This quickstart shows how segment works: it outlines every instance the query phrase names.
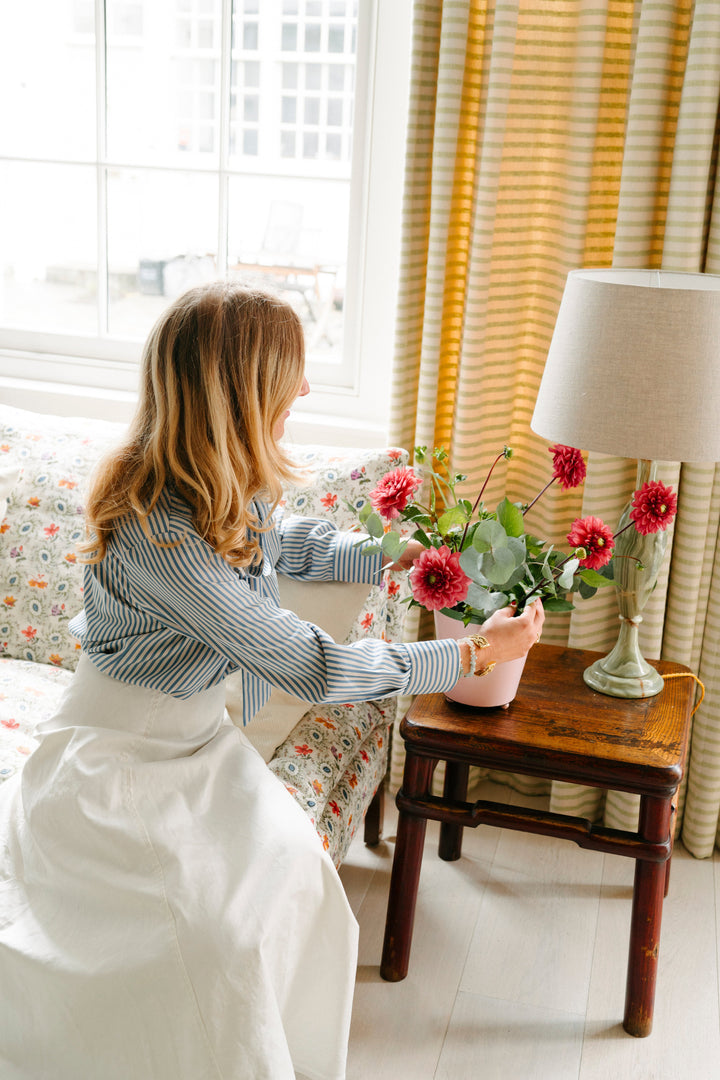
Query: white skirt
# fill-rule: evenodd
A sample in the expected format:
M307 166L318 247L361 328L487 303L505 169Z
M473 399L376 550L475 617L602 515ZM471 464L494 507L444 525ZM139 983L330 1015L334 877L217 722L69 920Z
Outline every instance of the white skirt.
M221 685L184 701L109 679L83 657L56 717L41 728L41 743L20 774L0 787L0 1077L9 1080L292 1080L296 1070L315 1080L340 1080L344 1075L357 952L357 926L335 870L309 820L238 729L223 721L224 693Z

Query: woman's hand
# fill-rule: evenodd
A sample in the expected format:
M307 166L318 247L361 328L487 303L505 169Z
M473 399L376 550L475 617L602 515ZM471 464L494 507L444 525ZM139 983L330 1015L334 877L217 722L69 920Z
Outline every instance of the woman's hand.
M392 562L391 568L394 570L407 570L411 569L413 563L425 549L423 545L417 540L408 540L407 544L401 556L395 563L391 561L389 557L383 556L382 566L385 567Z
M481 627L482 636L488 641L488 646L476 651L476 670L481 671L491 663L503 662L524 656L540 637L545 616L542 602L538 599L531 604L518 616L514 616L514 606L508 606L494 613ZM470 659L469 648L473 647L468 637L460 640L463 665L465 671L470 671Z

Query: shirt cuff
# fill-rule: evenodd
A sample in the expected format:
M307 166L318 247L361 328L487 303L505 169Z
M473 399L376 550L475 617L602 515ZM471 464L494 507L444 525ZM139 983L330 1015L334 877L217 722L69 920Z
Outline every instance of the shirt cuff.
M378 552L374 554L363 555L363 547L371 541L367 536L357 533L337 532L334 545L334 580L339 581L372 584L379 584L381 580L382 562L382 553ZM360 541L364 546L356 546Z
M405 645L411 660L411 672L405 691L409 695L443 692L452 688L457 682L461 672L461 660L459 643L453 639L409 643Z

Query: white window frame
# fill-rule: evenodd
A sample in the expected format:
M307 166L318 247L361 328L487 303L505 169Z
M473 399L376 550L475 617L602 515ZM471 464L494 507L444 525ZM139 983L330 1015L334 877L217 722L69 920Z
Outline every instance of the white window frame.
M312 393L299 401L288 426L289 437L298 441L330 442L336 445L382 445L387 439L388 412L387 391L392 357L399 257L404 144L411 30L411 0L360 0L355 85L367 87L365 95L356 91L345 319L345 360L340 371L337 365L308 362ZM73 338L64 335L0 328L0 398L8 403L45 412L125 420L133 413L141 344L98 337ZM96 163L99 232L98 238L99 294L107 298L105 171L114 163L107 161L104 119L98 115L98 159ZM100 103L105 78L103 49L95 50ZM97 30L104 36L104 1L95 0ZM225 253L226 216L220 215L220 251ZM226 33L232 12L230 0L222 0ZM227 89L230 57L224 56L222 78ZM220 160L219 183L227 183L226 161ZM221 126L230 123L224 94ZM227 154L227 140L222 138L223 154Z

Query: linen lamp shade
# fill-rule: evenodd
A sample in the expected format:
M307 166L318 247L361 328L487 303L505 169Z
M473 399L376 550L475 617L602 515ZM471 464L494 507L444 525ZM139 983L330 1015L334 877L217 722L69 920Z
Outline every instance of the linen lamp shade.
M531 424L537 434L562 444L622 457L671 461L720 461L720 275L647 270L572 270L568 276Z

